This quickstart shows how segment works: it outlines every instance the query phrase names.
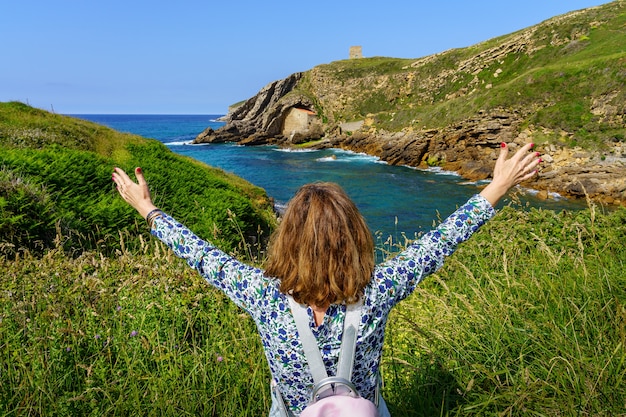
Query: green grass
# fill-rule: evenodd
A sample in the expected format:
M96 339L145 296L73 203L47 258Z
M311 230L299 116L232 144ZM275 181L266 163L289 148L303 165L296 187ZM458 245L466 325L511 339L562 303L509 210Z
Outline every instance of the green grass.
M376 57L371 58L343 60L324 65L323 66L336 73L336 76L339 81L345 81L351 79L356 79L386 74L403 72L404 68L412 62L412 60L396 58Z
M400 305L390 323L384 371L387 383L392 387L388 397L398 415L521 415L525 416L582 415L605 416L625 415L626 398L626 277L623 272L626 262L626 210L622 209L608 215L601 215L592 210L574 213L533 210L523 212L507 208L455 254L444 268L418 289L408 302Z
M96 124L35 109L19 102L0 103L0 358L0 415L249 415L269 408L266 390L267 371L258 365L261 348L252 323L218 292L209 290L188 268L149 236L145 222L117 193L111 180L112 167L118 166L131 173L135 166L142 166L155 203L227 251L250 260L262 255L262 243L276 223L267 193L240 178L174 153L158 141L120 133ZM251 377L251 383L240 384Z
M484 416L623 415L626 402L626 278L623 273L626 262L626 208L603 215L596 209L578 212L522 211L506 208L449 259L445 266L394 311L389 323L383 361L384 393L393 416L471 415ZM24 254L13 260L0 257L0 415L266 415L270 403L268 387L269 373L253 323L247 316L155 240L145 241L135 250L119 249L113 258L92 251L73 258L61 250L50 250L42 258Z
M113 259L97 253L84 253L74 260L60 250L49 251L42 259L26 255L12 262L1 258L0 333L0 414L5 416L42 415L259 415L269 408L266 386L269 376L261 361L262 350L253 323L220 293L207 287L189 268L161 246L151 240L135 255L122 250Z
M131 175L136 165L143 168L156 204L214 242L226 251L243 250L242 242L264 241L275 224L272 206L265 192L240 178L196 161L175 154L159 141L121 133L97 124L32 108L22 103L0 103L0 254L14 255L16 251L24 249L41 253L56 246L55 237L60 236L65 250L80 252L86 249L97 249L109 253L120 247L115 238L121 230L135 237L127 240L128 245L136 245L138 235L148 236L142 220L117 194L110 176L114 167L121 167Z

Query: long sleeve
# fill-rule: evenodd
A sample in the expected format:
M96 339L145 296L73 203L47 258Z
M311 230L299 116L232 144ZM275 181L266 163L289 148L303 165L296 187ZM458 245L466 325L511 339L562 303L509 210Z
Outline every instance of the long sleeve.
M495 211L488 201L479 195L475 195L452 214L435 229L429 232L414 242L398 255L390 260L376 267L374 278L374 283L378 288L378 295L383 297L395 304L410 295L421 280L441 267L446 257L451 255L455 251L459 244L465 241L488 220L495 215Z
M174 251L176 255L185 260L189 266L197 270L208 283L220 289L239 306L252 313L253 308L264 296L267 291L274 292L277 286L268 278L264 277L261 269L242 263L196 235L183 225L165 213L154 220L151 233L163 242Z

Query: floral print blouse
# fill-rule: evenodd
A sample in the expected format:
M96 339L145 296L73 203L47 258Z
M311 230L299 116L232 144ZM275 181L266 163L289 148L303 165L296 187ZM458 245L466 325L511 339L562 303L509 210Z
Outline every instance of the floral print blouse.
M314 383L308 368L288 300L279 290L278 279L264 276L264 271L240 262L199 237L165 213L154 220L151 232L194 268L212 285L220 289L239 306L251 315L258 329L271 373L283 396L286 404L297 416L307 404ZM397 256L376 266L371 282L365 289L362 316L358 334L354 369L352 379L361 396L374 401L387 319L392 307L412 293L419 282L442 266L445 257L453 253L458 244L466 240L483 224L496 213L489 202L479 195L475 195L436 228L415 241ZM316 326L311 307L307 309L312 330L317 340L329 375L335 376L345 314L345 305L330 305L321 324Z

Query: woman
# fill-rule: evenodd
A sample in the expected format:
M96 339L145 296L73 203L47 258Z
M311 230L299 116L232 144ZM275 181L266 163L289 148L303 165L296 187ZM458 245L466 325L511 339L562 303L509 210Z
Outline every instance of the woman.
M361 322L358 331L354 370L351 378L361 396L377 403L381 416L389 415L384 402L378 394L379 371L386 321L391 308L409 295L423 278L437 270L454 250L493 215L496 203L513 186L531 178L541 160L538 152L530 152L532 144L525 145L508 159L509 147L502 142L491 183L443 222L439 227L420 238L395 257L378 265L374 265L374 248L370 231L355 205L337 185L325 183L304 185L289 203L281 223L271 238L266 271L243 264L197 236L155 206L140 168L135 169L137 184L121 169L115 168L113 178L120 195L146 219L153 234L172 249L212 285L222 290L232 300L251 315L257 326L272 375L273 399L270 415L279 415L279 394L293 415L298 415L307 404L313 384L286 295L290 294L298 302L307 306L310 323L329 375L335 375L346 304L363 299Z

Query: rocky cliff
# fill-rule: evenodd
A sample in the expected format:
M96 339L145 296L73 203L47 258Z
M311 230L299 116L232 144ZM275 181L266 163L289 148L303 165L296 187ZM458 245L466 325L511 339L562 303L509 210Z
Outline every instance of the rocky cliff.
M626 205L626 145L624 141L626 106L626 34L626 7L624 1L615 1L604 6L568 13L524 30L474 46L413 60L386 58L354 59L323 65L269 84L253 97L227 115L225 126L215 131L208 129L196 138L196 143L232 141L247 145L274 144L289 146L307 141L306 146L344 148L377 156L388 163L418 167L438 166L455 171L470 179L489 178L502 141L511 143L513 147L533 141L545 162L538 177L525 185L540 190L546 199L553 192L576 198L589 198L606 203ZM288 112L294 108L313 110L320 120L315 128L284 135L283 125Z

